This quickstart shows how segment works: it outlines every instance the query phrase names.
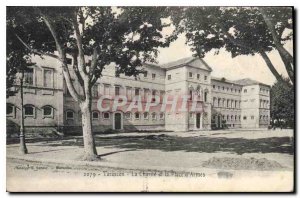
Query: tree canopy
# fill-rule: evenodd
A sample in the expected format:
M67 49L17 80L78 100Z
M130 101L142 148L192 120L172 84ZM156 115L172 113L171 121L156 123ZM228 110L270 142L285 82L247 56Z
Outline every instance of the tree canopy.
M176 34L164 35L162 29L170 25L163 22L163 19L169 17L169 8L165 7L7 7L7 12L8 18L7 25L13 37L17 38L22 45L33 54L38 55L42 57L47 56L60 60L65 81L68 89L74 100L78 102L82 113L82 121L85 155L84 159L93 160L97 155L92 131L91 112L91 88L97 80L101 77L104 67L110 65L115 65L117 76L121 73L135 76L141 72L139 68L145 62L155 62L159 47L167 47L172 40L176 38ZM80 85L81 92L76 89L71 78L69 67L67 63L67 56L72 56L74 61L71 66L76 78Z
M8 15L7 22L7 29L6 56L6 97L11 97L9 96L15 95L16 92L11 89L16 83L16 77L17 73L23 70L26 70L27 66L31 64L30 57L30 52L23 44L18 41L17 37L15 37L12 31L13 29L12 22Z
M294 89L292 85L290 83L288 79L285 79L285 83L278 81L272 86L270 94L271 100L270 106L271 112L271 118L279 122L283 121L287 126L293 127L294 123L294 117L295 109L294 102L295 104L294 97Z
M277 80L284 81L276 69L267 54L273 50L277 50L285 66L288 76L292 83L294 82L294 67L293 56L284 48L284 44L293 39L293 11L291 7L185 7L183 8L176 8L172 15L173 21L179 32L185 32L187 42L192 48L192 50L197 56L202 57L208 52L214 50L217 55L221 47L231 53L232 57L243 55L249 55L260 54L271 71Z

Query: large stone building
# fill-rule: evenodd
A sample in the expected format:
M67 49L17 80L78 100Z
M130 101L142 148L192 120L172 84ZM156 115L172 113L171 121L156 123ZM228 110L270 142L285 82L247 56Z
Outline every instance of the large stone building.
M131 77L123 75L115 77L115 68L112 64L106 67L101 78L92 89L93 100L92 109L93 131L100 132L108 129L133 130L168 130L173 131L206 130L221 128L252 128L267 127L270 120L269 100L270 101L269 86L250 79L244 79L236 81L231 81L224 78L219 79L211 77L212 69L200 58L186 58L163 65L147 64L143 66L144 72L137 77ZM66 87L59 62L51 58L42 59L33 56L33 62L38 63L25 74L24 84L24 105L25 125L28 130L51 128L62 130L69 133L81 130L81 114L79 106L71 97ZM108 109L104 111L99 110L99 98L105 95L112 96L103 100L102 106L110 105L116 96L126 96L129 104L137 96L144 108L126 111L126 108ZM187 99L178 100L176 104L187 102L185 111L170 110L170 107L163 110L154 107L145 110L148 96L160 98L157 106L162 107L168 99L181 98L186 95ZM8 123L18 124L20 119L20 94L7 98L7 115ZM69 59L71 75L74 80L75 87L79 93L82 93L71 67L72 59Z

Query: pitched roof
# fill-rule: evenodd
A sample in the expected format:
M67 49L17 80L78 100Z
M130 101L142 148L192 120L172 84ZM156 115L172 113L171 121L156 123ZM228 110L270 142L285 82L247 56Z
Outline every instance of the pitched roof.
M238 83L237 82L232 80L228 80L228 79L224 77L220 78L214 77L212 75L211 80L220 81L220 82L234 84L242 86L242 84Z
M147 62L145 63L144 64L144 65L149 66L151 66L161 68L161 66L157 64L148 62Z
M202 64L203 65L205 66L207 70L212 71L211 67L208 66L208 65L203 59L195 57L186 57L188 58L184 58L171 62L161 65L161 68L168 69L175 68L173 67L188 66L193 66L189 63L195 62L193 61L199 60Z
M241 85L245 86L246 85L258 85L261 84L259 85L271 86L266 84L265 84L255 80L253 80L249 78L245 78L243 79L232 81L234 82Z
M162 68L171 68L175 66L187 64L193 61L194 60L196 59L193 57L186 57L188 58L184 58L174 61L161 65Z

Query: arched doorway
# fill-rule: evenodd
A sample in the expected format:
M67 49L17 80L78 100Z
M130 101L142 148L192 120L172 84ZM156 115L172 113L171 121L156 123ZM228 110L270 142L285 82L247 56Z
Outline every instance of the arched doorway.
M116 130L122 130L123 128L123 116L121 112L115 112L113 118L113 129Z

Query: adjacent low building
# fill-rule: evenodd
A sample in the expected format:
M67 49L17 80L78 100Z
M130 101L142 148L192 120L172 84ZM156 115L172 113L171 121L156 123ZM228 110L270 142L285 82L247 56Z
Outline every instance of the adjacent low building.
M108 65L104 70L102 76L92 88L93 101L92 108L93 132L99 132L112 129L118 130L133 131L165 130L172 131L207 130L225 128L266 128L270 121L270 86L250 79L243 79L235 81L231 81L224 78L215 78L211 76L212 69L204 60L190 57L163 65L147 64L143 65L143 73L136 77L121 75L116 78L114 65ZM50 58L41 59L35 56L32 61L37 63L26 72L24 82L24 110L26 131L53 129L62 131L66 133L81 132L81 114L79 106L70 95L65 83L60 65L57 60ZM138 96L142 109L137 108L129 111L125 108L109 109L103 111L99 110L99 98L105 95L112 96L103 100L103 106L109 106L116 96L126 96L128 104ZM7 109L8 131L11 125L17 125L20 121L20 94L7 98ZM159 101L150 101L158 103L156 107L146 110L148 96L158 97ZM69 59L69 66L75 87L79 93L83 94L72 70L72 59ZM161 109L165 102L169 103L177 97L175 110L169 108ZM181 106L186 110L180 111L178 107L186 101L186 106ZM16 84L15 90L20 89ZM188 96L185 100L183 96Z

